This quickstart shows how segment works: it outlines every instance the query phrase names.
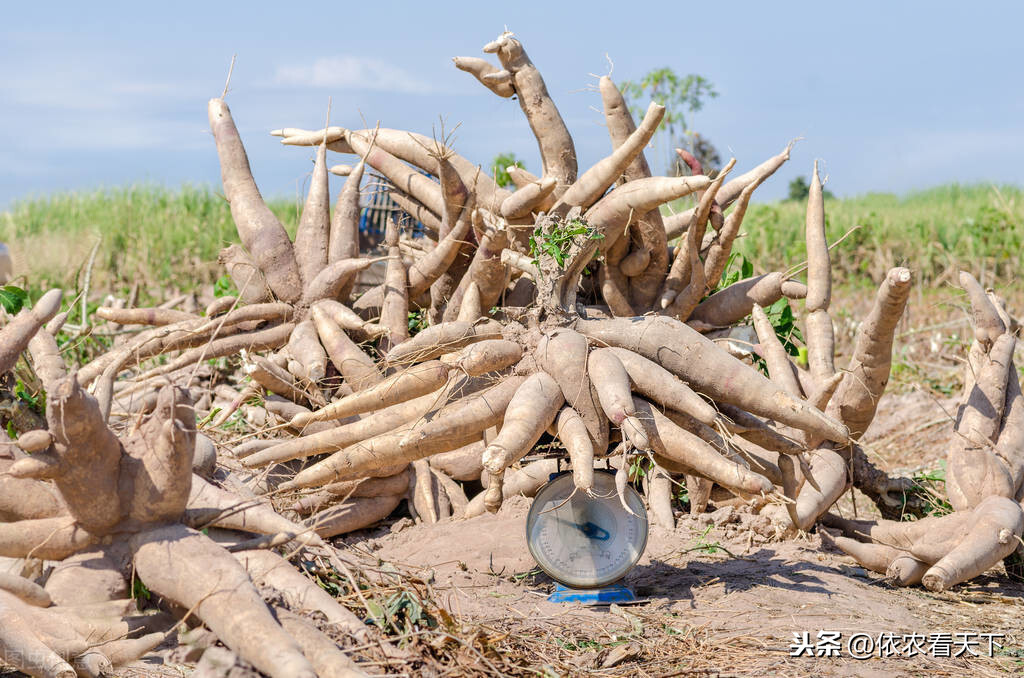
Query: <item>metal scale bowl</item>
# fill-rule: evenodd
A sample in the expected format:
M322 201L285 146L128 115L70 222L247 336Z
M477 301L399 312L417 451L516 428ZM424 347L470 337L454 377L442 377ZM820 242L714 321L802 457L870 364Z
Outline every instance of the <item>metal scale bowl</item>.
M631 486L625 488L625 500L632 514L621 503L616 490L613 472L597 469L594 474L593 497L576 490L570 471L557 473L537 492L527 516L526 529L529 550L542 570L560 585L548 599L557 602L581 602L587 604L604 604L635 601L633 593L624 586L615 585L639 560L644 552L648 535L648 522L643 500Z

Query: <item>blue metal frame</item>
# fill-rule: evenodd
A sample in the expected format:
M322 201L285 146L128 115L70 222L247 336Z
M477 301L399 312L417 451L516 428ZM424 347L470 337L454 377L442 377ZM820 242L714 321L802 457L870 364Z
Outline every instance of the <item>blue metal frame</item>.
M578 603L586 605L609 605L613 603L628 603L637 601L634 593L628 588L620 584L614 584L603 588L582 590L569 588L556 583L555 590L547 598L548 602L565 603Z

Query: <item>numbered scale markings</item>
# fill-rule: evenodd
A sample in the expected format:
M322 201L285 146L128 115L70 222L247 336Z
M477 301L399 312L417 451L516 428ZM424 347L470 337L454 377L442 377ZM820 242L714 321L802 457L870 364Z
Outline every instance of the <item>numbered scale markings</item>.
M622 505L617 494L613 474L598 469L594 475L593 497L581 491L575 492L571 473L560 473L538 491L527 517L527 541L531 553L543 571L556 581L570 587L585 589L602 587L621 579L639 560L646 545L648 530L647 516L642 499L631 487L626 487L625 498L634 515L630 514Z

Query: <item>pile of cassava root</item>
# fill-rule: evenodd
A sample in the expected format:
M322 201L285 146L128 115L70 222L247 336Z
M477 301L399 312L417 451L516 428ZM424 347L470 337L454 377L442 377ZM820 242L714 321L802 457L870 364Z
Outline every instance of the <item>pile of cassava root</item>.
M692 512L730 504L761 514L780 539L823 524L843 531L823 537L869 567L905 584L943 590L1007 560L1011 568L1023 529L1024 401L1012 359L1017 326L1000 300L965 272L959 279L970 298L976 337L948 464L949 515L916 519L910 481L880 472L859 446L888 380L894 333L910 293L910 270L891 269L859 330L850 365L837 368L822 187L816 166L808 197L806 285L779 271L718 288L753 191L789 159L790 147L740 176L732 176L733 160L711 178L683 151L691 176L653 177L643 153L665 112L654 102L637 125L610 77L600 78L600 90L612 151L580 174L570 133L520 42L508 32L483 48L499 61L459 57L454 62L498 96L516 98L537 139L544 168L539 177L510 166L516 190L508 190L440 139L388 128L274 131L288 145L317 147L313 174L294 242L261 198L224 96L208 104L227 199L241 240L220 257L239 293L215 299L201 314L167 308L101 307L95 315L117 326L146 326L95 359L69 372L54 338L65 318L55 289L0 330L0 372L10 372L24 351L46 393L46 419L0 453L0 557L53 564L44 583L0 574L0 661L35 676L100 675L162 643L173 625L198 620L245 661L270 676L364 675L323 630L378 647L386 658L403 654L288 561L297 555L350 577L362 564L323 540L371 525L392 514L405 498L414 517L427 523L497 511L507 496L534 493L559 462L553 456L523 463L540 441L569 461L577 491L591 493L595 465L611 458L621 492L638 460L647 466L645 494L654 521L672 529L674 486L686 485ZM428 230L428 238L403 238L395 221L386 232L384 281L358 293L360 274L381 259L359 250L360 191L367 166L388 183L392 199ZM808 368L794 364L763 309L783 298L803 301ZM852 484L873 500L887 521L850 521L829 512ZM768 378L728 336L741 325L752 325ZM137 581L162 601L163 613L139 614L131 599ZM236 358L241 369L211 381L211 358ZM221 427L241 420L257 430L234 441ZM356 156L355 165L327 168L327 150ZM664 217L663 205L693 195L693 208ZM347 176L331 214L329 174ZM410 315L426 325L413 333Z

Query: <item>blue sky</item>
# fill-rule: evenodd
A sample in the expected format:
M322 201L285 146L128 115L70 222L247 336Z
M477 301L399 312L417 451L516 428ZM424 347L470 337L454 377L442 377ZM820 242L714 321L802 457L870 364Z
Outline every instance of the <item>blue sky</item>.
M809 173L814 158L822 159L833 191L842 196L874 191L902 192L950 181L1024 184L1024 3L700 3L569 3L337 2L326 3L11 3L5 8L0 37L0 210L18 197L147 181L175 186L185 182L219 184L219 170L206 119L206 100L220 93L232 53L239 55L228 100L247 146L257 180L266 195L295 197L310 169L311 150L283 147L265 132L281 126L321 127L329 97L333 97L332 123L355 127L367 122L428 133L442 115L457 129L455 146L462 154L487 166L497 152L513 150L531 170L540 169L536 145L516 102L493 95L450 63L454 55L482 56L480 48L507 27L516 33L539 68L574 137L583 167L610 151L595 83L613 61L615 81L638 77L655 66L704 75L721 94L690 122L743 170L778 152L790 138L803 137L787 167L757 192L762 200L782 197L792 176Z

